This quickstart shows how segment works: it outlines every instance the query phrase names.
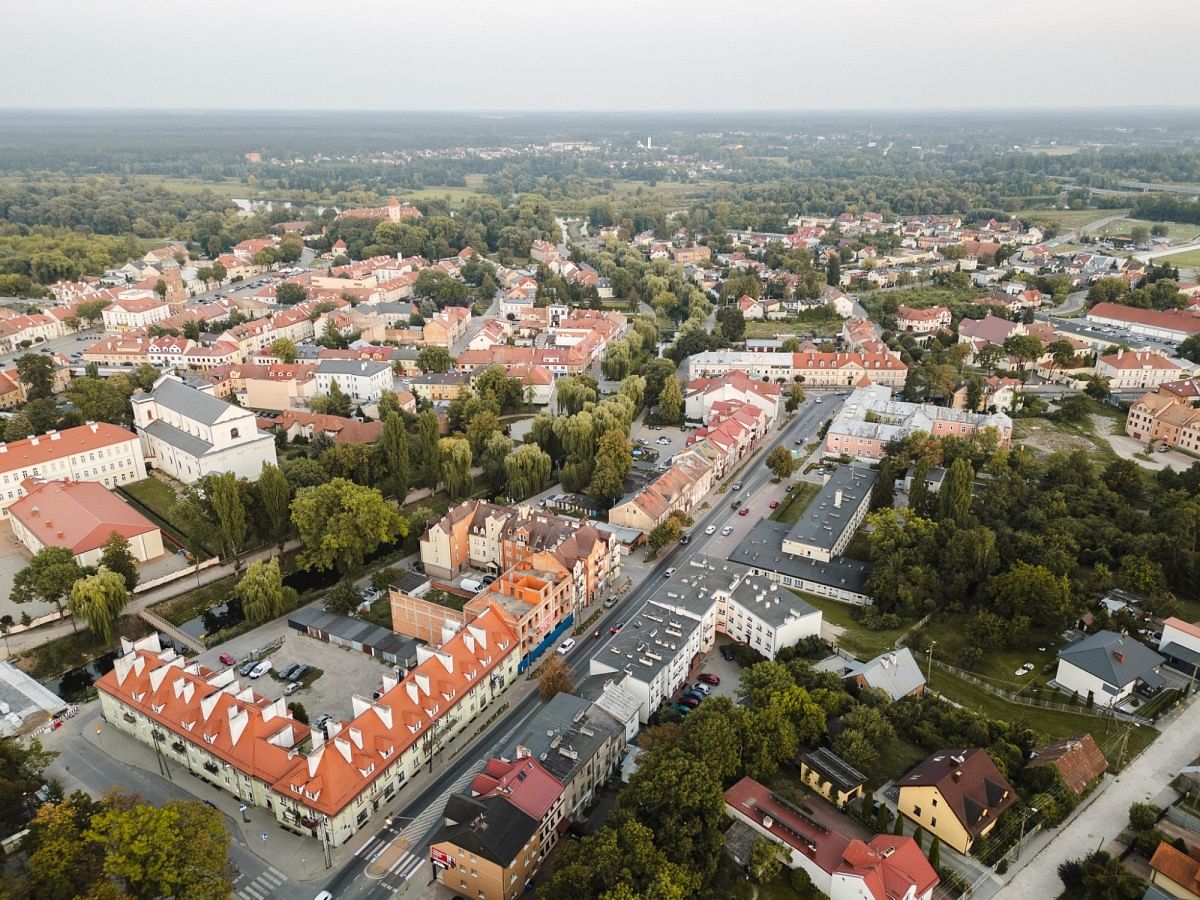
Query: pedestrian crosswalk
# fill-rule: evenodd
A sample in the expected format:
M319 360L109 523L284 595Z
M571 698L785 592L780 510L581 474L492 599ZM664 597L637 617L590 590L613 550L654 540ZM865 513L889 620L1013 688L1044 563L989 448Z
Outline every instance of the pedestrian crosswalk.
M390 881L396 875L408 881L425 861L423 845L414 845L410 843L409 849L401 854L382 872L368 870L369 876ZM354 856L364 859L370 863L376 860L396 838L388 836L383 837L375 836L354 852ZM427 826L422 826L421 835Z
M287 876L271 865L266 870L251 879L248 873L240 873L235 883L235 896L243 900L262 900L273 895L287 880Z

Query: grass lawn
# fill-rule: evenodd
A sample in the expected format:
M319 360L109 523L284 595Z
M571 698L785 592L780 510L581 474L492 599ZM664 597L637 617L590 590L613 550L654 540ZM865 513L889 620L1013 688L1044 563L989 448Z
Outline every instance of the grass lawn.
M1016 691L1042 676L1052 677L1056 663L1056 653L1061 643L1059 634L1052 628L1034 627L1028 640L1019 647L1012 649L988 648L979 664L973 667L962 666L1005 690ZM971 617L966 614L941 613L934 617L918 632L914 634L911 643L926 647L930 640L936 641L934 657L957 666L960 652L971 643L964 634L966 624ZM1026 662L1035 664L1035 670L1029 675L1018 678L1014 672ZM1046 646L1046 652L1039 652L1038 646ZM1048 666L1049 672L1041 671Z
M773 338L780 336L806 335L810 334L816 337L831 337L841 332L843 320L838 317L834 316L828 318L809 320L791 320L751 321L746 323L745 338Z
M227 602L232 594L238 579L231 575L174 597L157 604L152 608L153 612L172 624L178 626L200 615L210 608Z
M1163 223L1147 220L1123 218L1111 222L1099 230L1098 234L1109 236L1122 235L1129 236L1133 227L1142 226L1148 230L1157 225L1167 227L1167 235L1173 242L1185 242L1193 240L1200 232L1200 226L1177 223Z
M1200 248L1154 259L1155 264L1168 264L1175 267L1200 267Z
M451 206L461 205L468 199L482 195L482 191L469 187L432 186L406 192L399 196L401 201L440 200L447 200Z
M897 639L909 628L908 623L897 628L874 631L867 628L853 617L854 607L828 598L824 598L798 591L792 591L813 606L821 610L825 620L843 631L837 642L840 647L862 660L866 660L894 647Z
M369 610L361 617L377 625L390 629L392 626L392 622L390 602L390 595L385 591L382 596L371 604Z
M1020 723L1055 738L1070 737L1090 733L1100 746L1114 769L1117 765L1121 738L1125 727L1119 720L1111 721L1087 715L1013 704L982 689L945 670L935 667L932 672L931 687L949 699L969 709L1000 720ZM1125 764L1154 740L1160 733L1155 729L1143 726L1130 728Z
M821 489L820 485L805 481L796 481L795 487L785 500L772 512L769 518L773 520L788 523L794 523Z
M120 486L117 490L126 494L154 519L165 525L172 536L182 544L186 545L184 523L171 517L171 506L177 501L177 495L172 487L160 480L151 476L138 482ZM216 553L216 548L206 545L205 550L210 554Z
M1121 212L1120 210L1099 210L1095 209L1075 210L1047 209L1030 208L1019 211L1016 215L1024 219L1029 219L1037 223L1052 225L1057 228L1060 232L1072 230Z
M1063 451L1068 452L1080 449L1095 453L1102 462L1106 463L1117 458L1112 446L1102 434L1098 434L1091 421L1077 424L1044 417L1019 417L1014 420L1013 439L1015 443L1025 444L1038 450L1049 453Z

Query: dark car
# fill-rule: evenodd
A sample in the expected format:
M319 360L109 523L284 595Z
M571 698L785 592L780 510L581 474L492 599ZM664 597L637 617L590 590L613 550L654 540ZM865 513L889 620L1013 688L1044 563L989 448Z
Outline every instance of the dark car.
M624 623L617 623L609 628L610 634L618 634L623 627Z
M694 707L681 703L674 706L673 709L682 716L685 716L691 712Z
M715 686L720 684L720 678L716 674L704 672L701 672L697 677L699 681Z
M734 652L731 645L725 645L721 647L721 654L724 659L728 661L733 661L734 657Z
M257 666L259 661L257 659L253 659L245 664L240 671L241 676L248 676L251 670L252 670Z
M682 546L690 543L691 537L690 533L686 533L680 536L679 542Z
M687 706L689 709L693 709L699 706L701 701L693 696L685 696L679 701L679 705Z
M731 503L731 509L735 510L739 509L742 504L740 500L736 500Z
M685 702L690 698L692 698L699 702L703 701L705 698L701 692L694 690L690 690L682 695L682 701Z
M312 665L300 664L290 675L290 680L299 681L312 672Z

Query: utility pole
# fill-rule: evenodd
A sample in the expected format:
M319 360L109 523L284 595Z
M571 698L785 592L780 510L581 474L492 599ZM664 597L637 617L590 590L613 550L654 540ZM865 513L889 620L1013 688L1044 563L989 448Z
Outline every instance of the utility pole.
M936 640L931 640L928 653L927 672L927 686L931 680L931 673L933 649L936 642Z
M1117 771L1123 770L1123 764L1129 738L1133 723L1127 723L1126 728L1121 740L1121 745L1119 753Z

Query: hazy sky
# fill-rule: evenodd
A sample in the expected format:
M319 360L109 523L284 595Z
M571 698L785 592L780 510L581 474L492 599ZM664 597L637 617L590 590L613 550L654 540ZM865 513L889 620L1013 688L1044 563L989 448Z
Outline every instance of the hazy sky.
M8 41L0 63L0 107L456 110L551 110L991 108L1196 105L1195 61L1200 12L1198 0L1002 0L986 4L944 0L499 0L143 0L37 0L4 3Z

